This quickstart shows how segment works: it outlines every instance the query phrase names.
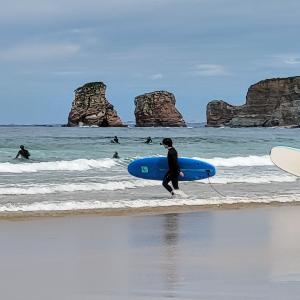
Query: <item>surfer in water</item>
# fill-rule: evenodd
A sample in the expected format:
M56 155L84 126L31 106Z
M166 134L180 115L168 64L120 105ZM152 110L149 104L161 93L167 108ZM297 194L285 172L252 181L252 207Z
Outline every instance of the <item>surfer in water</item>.
M23 145L20 145L20 149L22 150L19 150L15 158L16 160L20 155L22 158L29 159L30 155L29 151L26 149L25 148Z
M111 143L115 143L119 144L119 141L117 135L116 137L115 135L113 140L111 140Z
M168 154L167 156L169 169L165 175L162 184L171 194L173 197L176 193L177 194L184 196L185 195L183 192L179 191L178 180L179 176L183 177L184 175L180 170L179 164L178 161L178 155L176 150L173 146L173 144L172 139L168 138L164 138L161 144L167 149L168 149ZM171 180L173 188L168 184Z
M120 158L118 152L117 151L115 152L114 153L112 158L117 159L119 159Z
M152 142L152 141L151 137L147 137L146 141L144 142L147 144L153 143Z

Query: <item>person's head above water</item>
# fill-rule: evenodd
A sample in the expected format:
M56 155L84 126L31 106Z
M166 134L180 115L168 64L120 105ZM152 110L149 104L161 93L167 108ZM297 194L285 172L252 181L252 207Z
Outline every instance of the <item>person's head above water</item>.
M20 145L20 147L23 151L24 147L25 149L24 145Z
M173 143L171 138L165 138L163 139L161 144L168 147L172 147Z
M113 155L113 158L120 158L117 151L115 151Z

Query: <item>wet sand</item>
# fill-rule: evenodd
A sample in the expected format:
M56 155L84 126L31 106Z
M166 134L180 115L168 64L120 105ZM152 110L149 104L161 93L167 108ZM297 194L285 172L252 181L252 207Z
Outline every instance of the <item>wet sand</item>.
M0 277L1 299L166 299L299 299L300 287L300 206L279 206L236 209L211 209L192 212L162 214L134 216L130 215L114 216L89 215L39 218L5 219L0 220Z

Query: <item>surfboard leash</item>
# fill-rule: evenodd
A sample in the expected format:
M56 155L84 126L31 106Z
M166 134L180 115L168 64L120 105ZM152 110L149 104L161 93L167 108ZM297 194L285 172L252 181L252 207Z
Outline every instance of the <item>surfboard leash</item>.
M209 184L212 189L213 190L218 194L221 196L226 198L227 196L218 191L213 185L210 180L210 176L207 177L208 179Z

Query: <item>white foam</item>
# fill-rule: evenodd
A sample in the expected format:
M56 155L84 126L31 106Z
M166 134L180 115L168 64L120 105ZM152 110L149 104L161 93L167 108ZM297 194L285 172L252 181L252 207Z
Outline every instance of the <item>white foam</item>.
M138 187L143 187L150 186L161 185L161 182L157 181L143 180L137 180L133 181L119 181L103 183L80 183L72 184L74 183L58 184L51 184L45 185L39 184L27 186L21 186L19 185L15 187L0 187L0 195L25 195L48 194L63 192L90 191L110 191L130 189Z
M86 183L75 183L53 184L36 184L26 185L18 184L7 186L0 186L0 195L25 195L48 194L63 192L92 191L115 191L119 190L132 189L140 187L160 186L162 181L144 180L139 180L110 181L103 183L92 182ZM230 174L230 176L224 174L210 178L210 183L217 184L246 183L259 184L277 182L293 182L297 180L297 177L289 175L265 175L261 174L256 176L234 175ZM207 179L203 179L190 184L208 184L209 182ZM122 177L116 177L116 178L120 179Z
M79 159L68 161L63 161L43 162L33 163L29 162L23 163L0 163L0 173L31 173L43 171L84 171L92 169L110 168L118 164L116 160L108 158L102 159ZM212 159L194 157L197 159L200 159L208 162L212 164L217 167L226 167L249 166L269 166L273 165L268 155L263 156L248 156L244 157L240 156L225 158L220 157L210 158Z
M273 165L272 161L270 159L269 155L259 156L249 155L251 156L238 156L226 158L220 157L216 157L208 159L206 158L201 158L195 157L195 159L199 159L210 163L218 167L228 167L249 166L269 166Z
M247 183L260 184L264 183L281 182L295 182L297 179L297 177L291 175L287 175L281 174L283 175L259 174L255 175L257 176L249 175L244 175L240 174L238 175L234 175L230 174L230 176L229 176L225 174L222 176L215 176L211 178L210 177L210 182L213 183L221 184L240 183ZM197 181L203 183L208 183L208 180L200 180L202 181Z
M38 162L40 163L23 163L13 164L8 162L4 163L0 163L0 173L30 173L42 171L84 171L95 168L111 168L117 164L116 160L107 158L105 159L101 159L97 160L91 159L79 159L68 161Z
M167 199L163 198L159 199L139 199L132 201L117 200L113 201L105 201L105 202L97 200L89 201L76 201L54 202L47 201L43 202L36 202L29 204L8 204L0 205L0 212L29 212L73 211L80 210L103 209L132 208L140 208L147 207L149 208L175 206L190 206L197 205L201 206L208 205L236 204L265 203L273 203L271 202L285 203L300 202L300 195L280 195L282 196L270 197L257 197L251 198L229 197L220 198L218 197L207 199L208 198L202 199L198 198L192 199Z

